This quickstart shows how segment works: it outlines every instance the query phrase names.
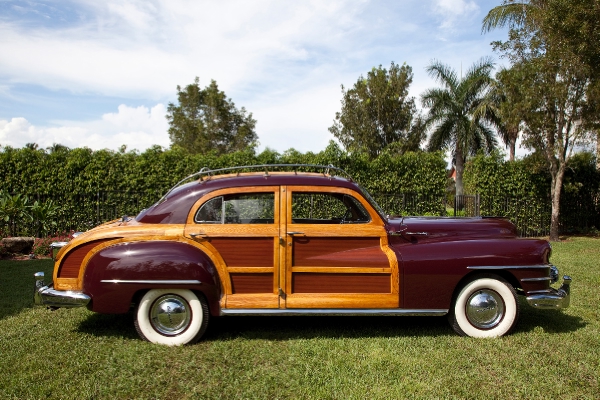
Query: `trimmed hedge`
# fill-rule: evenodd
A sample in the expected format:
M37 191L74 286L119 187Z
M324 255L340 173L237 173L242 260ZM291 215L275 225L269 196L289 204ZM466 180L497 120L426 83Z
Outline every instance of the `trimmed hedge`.
M543 158L536 154L513 162L505 161L501 155L495 153L488 156L480 154L473 158L465 166L465 192L480 194L480 215L508 217L517 225L523 236L549 235L551 208L550 190L551 178L545 167ZM560 229L561 233L585 233L596 232L600 227L600 172L595 169L595 157L590 153L583 152L575 155L571 158L565 175L561 200Z
M133 215L157 201L163 194L181 179L205 167L213 169L235 166L262 164L310 164L333 165L346 171L360 184L379 198L387 212L394 214L422 214L441 215L445 212L443 205L446 182L446 163L441 153L408 153L402 156L386 153L371 162L364 156L345 153L333 140L326 149L318 153L301 153L291 149L281 154L268 149L257 155L252 149L219 156L213 154L191 155L178 148L165 150L159 146L152 147L142 153L104 150L94 151L88 148L61 148L51 151L4 147L0 150L0 182L3 192L27 195L31 201L53 199L60 208L58 212L58 226L64 229L85 230L100 222L116 218L124 214Z

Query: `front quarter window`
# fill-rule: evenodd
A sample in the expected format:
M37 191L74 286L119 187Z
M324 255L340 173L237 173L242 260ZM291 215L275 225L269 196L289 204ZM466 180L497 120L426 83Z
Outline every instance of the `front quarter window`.
M219 196L208 201L202 205L196 215L195 222L200 223L222 223L223 209L223 197Z

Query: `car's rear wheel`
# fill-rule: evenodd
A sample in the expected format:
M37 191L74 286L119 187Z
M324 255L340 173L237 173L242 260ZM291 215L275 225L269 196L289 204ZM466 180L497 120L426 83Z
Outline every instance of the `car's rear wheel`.
M143 296L136 311L135 326L137 331L141 338L154 343L169 345L181 345L195 343L202 337L208 325L209 318L208 307L203 296L198 297L192 291L184 289L151 289Z
M517 323L519 312L519 305L514 288L502 278L495 276L485 276L474 280L468 283L461 289L449 314L449 320L454 330L461 335L482 338L502 336L509 333Z

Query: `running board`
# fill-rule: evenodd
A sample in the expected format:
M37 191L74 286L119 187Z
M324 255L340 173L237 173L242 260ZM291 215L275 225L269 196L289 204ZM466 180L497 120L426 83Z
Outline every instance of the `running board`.
M448 313L449 309L221 309L221 316L400 316L442 316Z

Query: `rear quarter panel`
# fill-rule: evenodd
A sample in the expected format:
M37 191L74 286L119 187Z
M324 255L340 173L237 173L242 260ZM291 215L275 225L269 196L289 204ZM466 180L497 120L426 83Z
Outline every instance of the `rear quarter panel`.
M207 299L212 315L219 315L219 308L220 286L215 268L211 261L203 252L192 245L184 242L164 240L138 241L120 243L104 249L93 256L88 263L84 274L83 285L83 291L92 297L90 308L94 312L107 313L123 313L128 311L136 293L154 288L163 288L174 287L159 284L123 283L106 283L101 280L199 280L201 284L176 285L175 288L189 289L203 293Z

